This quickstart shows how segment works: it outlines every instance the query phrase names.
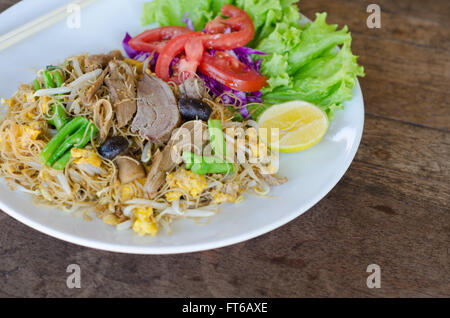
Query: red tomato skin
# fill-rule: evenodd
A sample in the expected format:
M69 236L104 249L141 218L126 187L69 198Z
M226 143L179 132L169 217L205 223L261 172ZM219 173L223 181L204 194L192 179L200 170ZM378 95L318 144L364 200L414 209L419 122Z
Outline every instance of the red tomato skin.
M191 32L191 33L179 35L170 40L164 48L162 49L158 58L155 70L157 76L166 81L173 80L170 76L170 65L175 57L184 51L187 42L195 38L199 38L204 33L198 32ZM189 56L189 53L186 54ZM203 45L202 50L203 52ZM198 54L195 55L198 56Z
M172 81L179 83L178 75L189 74L194 74L198 68L205 74L215 79L219 82L233 89L248 92L258 91L267 84L267 78L248 67L232 56L218 50L214 57L204 51L208 48L219 50L229 50L244 46L254 38L255 30L252 20L246 12L232 5L224 5L221 10L222 15L229 18L217 17L206 25L205 30L206 34L201 32L194 32L182 27L167 27L168 29L161 28L157 31L144 33L129 42L133 48L137 47L151 49L159 53L155 71L158 77L166 81ZM176 76L170 76L170 67L174 58L184 52L185 56L173 67ZM151 42L146 44L141 42Z
M222 15L230 18L226 19L218 16L207 24L205 28L206 35L204 37L204 44L206 48L211 48L221 50L228 50L244 46L250 42L253 39L255 32L254 24L250 16L244 11L232 5L227 4L222 7L221 11ZM230 33L224 33L228 28L233 32Z
M181 60L179 66L179 73L183 75L184 74L188 76L194 75L194 77L201 60L205 51L203 46L203 42L201 37L195 37L185 43L185 51L186 57Z
M148 30L133 38L129 41L129 45L135 50L149 52L155 52L159 53L170 40L174 37L183 34L191 33L192 31L185 27L173 26L169 26Z
M247 92L255 92L260 91L263 87L267 85L267 78L264 76L251 69L230 55L223 52L218 52L219 54L216 53L216 56L212 56L208 53L204 54L203 58L199 66L199 71L228 87L237 90Z

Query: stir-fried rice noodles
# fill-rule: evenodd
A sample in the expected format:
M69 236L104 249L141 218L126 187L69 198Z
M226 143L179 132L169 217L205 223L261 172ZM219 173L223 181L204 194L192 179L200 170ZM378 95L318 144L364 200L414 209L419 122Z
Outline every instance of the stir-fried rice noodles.
M241 163L235 162L235 174L217 174L197 175L187 170L182 161L167 173L165 183L151 199L145 191L145 177L126 184L120 183L116 159L108 160L100 155L98 149L107 137L123 136L130 142L129 153L144 165L147 173L150 169L155 153L163 150L165 144L152 143L138 134L131 131L131 124L119 128L110 91L103 82L91 100L88 96L91 88L104 70L100 68L87 72L85 66L86 55L69 57L63 64L55 66L65 80L62 86L51 91L36 93L33 84L21 85L11 99L2 101L8 106L7 114L0 124L0 172L11 188L32 194L36 203L60 208L70 212L81 213L90 219L91 211L95 211L95 215L106 223L121 229L131 228L140 235L155 235L162 227L170 232L170 223L175 219L184 217L205 220L219 212L218 205L228 202L238 203L243 200L245 191L267 196L270 186L285 182L264 171L272 167L269 150L267 157L252 163L247 160ZM95 124L98 130L79 157L72 156L64 170L56 170L40 163L39 155L57 132L48 122L50 115L50 105L62 101L68 115L85 117ZM224 105L220 103L221 96L202 99L214 110L210 118L219 119L225 132L227 128L255 129L256 123L250 120L241 122L233 121L234 112L229 108L237 108L241 105ZM142 67L136 61L124 60L133 69L133 74L122 73L122 77L131 76L136 86L142 75ZM245 145L244 153L248 156L265 147L263 143ZM175 96L180 97L179 86L170 83ZM235 143L237 137L225 135L227 142ZM37 72L37 78L42 82L43 70Z

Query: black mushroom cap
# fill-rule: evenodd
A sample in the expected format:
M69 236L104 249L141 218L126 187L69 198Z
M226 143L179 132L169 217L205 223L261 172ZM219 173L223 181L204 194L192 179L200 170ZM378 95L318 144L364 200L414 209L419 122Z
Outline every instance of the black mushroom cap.
M213 110L209 105L201 100L187 97L183 97L179 100L178 104L181 116L184 121L189 121L198 119L204 121L208 121L210 117Z
M112 160L119 155L124 153L128 150L129 144L127 139L123 137L119 136L115 136L107 139L103 144L103 145L98 148L98 151L101 156L109 160Z

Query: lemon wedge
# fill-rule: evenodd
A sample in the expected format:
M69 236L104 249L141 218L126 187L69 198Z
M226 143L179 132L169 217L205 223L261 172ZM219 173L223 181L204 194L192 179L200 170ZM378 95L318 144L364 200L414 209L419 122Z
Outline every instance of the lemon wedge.
M327 131L329 124L327 116L320 108L312 104L302 101L294 101L285 103L274 105L265 111L260 117L258 122L260 138L273 150L283 152L297 152L305 150L317 144L323 137Z

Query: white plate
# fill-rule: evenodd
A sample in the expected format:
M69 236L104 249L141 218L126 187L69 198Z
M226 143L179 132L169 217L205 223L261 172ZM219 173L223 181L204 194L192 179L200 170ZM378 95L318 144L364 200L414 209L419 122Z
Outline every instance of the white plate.
M325 196L337 183L351 164L360 143L364 121L364 107L362 93L359 84L354 90L354 98L345 104L345 110L337 112L326 136L319 144L309 150L295 154L282 155L279 175L289 177L289 182L272 190L270 199L247 195L245 201L239 205L229 204L224 206L220 214L212 219L208 225L201 225L189 220L174 221L173 233L169 235L164 233L156 237L140 237L129 231L120 232L98 220L89 222L58 210L38 207L32 204L30 197L23 193L10 191L4 183L0 183L0 208L21 222L37 230L60 239L88 247L117 252L143 254L166 254L191 252L217 248L244 241L266 233L289 222L309 209ZM80 29L69 29L63 21L0 53L0 96L7 98L12 95L21 82L31 82L35 76L32 70L41 68L46 65L63 61L66 57L83 52L100 53L121 47L121 42L125 32L136 34L143 30L140 24L140 12L143 1L102 0L82 11ZM0 34L5 33L69 1L55 0L24 0L0 15Z

